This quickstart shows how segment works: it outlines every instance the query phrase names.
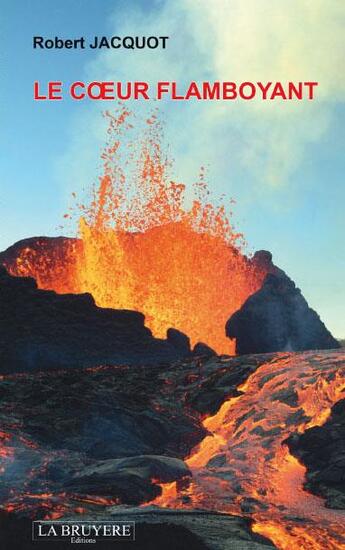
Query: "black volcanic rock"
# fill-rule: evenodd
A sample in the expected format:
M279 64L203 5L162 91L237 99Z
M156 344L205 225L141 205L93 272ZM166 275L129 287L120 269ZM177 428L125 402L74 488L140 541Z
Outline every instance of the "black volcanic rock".
M34 279L9 275L4 267L0 265L0 372L4 373L68 367L89 366L104 364L145 364L176 360L190 353L189 348L181 340L174 338L169 340L155 339L150 331L144 324L144 316L136 311L104 309L96 306L93 297L89 294L57 294L53 291L38 290Z
M191 354L190 341L189 337L182 332L178 330L170 327L167 331L167 339L176 349L180 350L182 356L186 357Z
M273 263L272 255L270 251L264 250L256 251L253 257L253 264L258 268L267 273L280 274L284 272Z
M162 483L170 482L190 477L192 473L181 459L156 455L141 455L132 457L97 462L85 467L77 472L64 486L67 491L82 494L89 494L102 495L109 498L117 498L124 504L136 505L148 500L152 500L160 494L160 488L152 482L153 479Z
M244 518L211 512L159 509L154 510L132 507L112 507L105 516L103 509L99 511L95 508L91 514L81 516L77 514L68 516L68 520L77 523L84 520L90 522L99 521L120 522L135 521L135 541L130 542L126 541L103 540L99 545L102 550L172 550L233 550L267 550L275 546L267 539L250 531L250 522ZM15 515L0 511L0 526L2 550L32 550L37 544L32 541L32 521L28 518L19 518ZM66 550L68 546L66 541L53 541L54 550ZM52 544L50 538L48 541L40 540L38 547L42 550L51 550Z
M216 355L216 353L211 347L206 344L202 342L197 342L194 347L192 351L193 355L198 356L211 357L215 355Z
M226 324L226 334L230 339L236 338L236 354L264 353L282 351L301 351L319 349L335 349L340 347L338 342L327 329L315 311L309 307L307 302L292 280L281 270L271 264L271 254L261 251L255 260L261 265L266 264L269 272L266 276L262 288L248 298L240 309L232 315Z
M250 358L233 357L191 358L169 364L140 366L129 365L33 372L0 376L0 444L5 468L1 475L0 505L14 500L24 515L32 512L39 516L42 502L25 495L52 493L51 504L73 510L76 505L93 505L88 496L116 499L128 504L142 503L154 498L161 492L157 483L176 480L183 484L188 482L189 470L181 460L208 434L201 422L205 415L216 411L224 400L238 393L235 387L269 358L268 354ZM6 460L6 448L15 458Z
M297 434L292 435L287 441L291 452L307 466L306 482L305 487L312 492L326 498L326 505L331 508L336 508L345 509L345 398L333 406L331 415L327 422L322 426L318 426L311 428L301 435Z
M197 357L195 361L199 366L199 375L197 378L194 373L194 380L190 380L190 375L187 374L186 381L188 384L185 399L186 403L201 415L212 415L216 413L224 401L227 399L241 395L237 388L262 364L272 359L273 354L265 354L261 355L255 355L248 357L221 357L215 356L207 357L205 356L201 359ZM217 369L214 369L214 365L218 365Z
M68 497L57 497L57 502L69 507L76 506L75 495L79 501L91 495L131 504L138 504L154 498L160 494L159 482L168 482L187 477L191 474L181 459L207 434L197 413L184 404L181 395L172 396L172 385L166 383L170 371L162 365L141 367L132 365L126 366L46 371L4 376L0 381L0 448L6 458L7 446L15 455L15 460L4 460L5 471L1 473L0 505L16 496L21 500L25 493L49 493L53 491L56 495L68 493ZM37 509L37 502L28 499L26 510ZM175 367L179 377L184 379L183 365ZM185 392L183 385L178 391Z

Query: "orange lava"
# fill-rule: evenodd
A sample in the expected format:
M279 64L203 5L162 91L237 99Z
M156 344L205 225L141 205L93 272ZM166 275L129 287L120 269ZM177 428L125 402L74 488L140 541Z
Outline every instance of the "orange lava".
M345 548L345 511L325 509L323 499L304 491L305 467L291 455L285 441L294 431L302 433L309 428L326 422L332 406L340 399L345 397L345 354L341 351L328 353L313 352L285 354L262 366L247 379L240 389L243 394L224 403L218 413L204 421L204 425L210 433L192 453L186 461L193 473L193 480L186 490L178 491L176 484L162 485L163 493L153 503L161 506L179 508L200 508L250 516L255 520L253 530L271 539L278 548L292 550L311 549L320 550ZM212 465L209 460L222 457L221 465Z
M14 454L14 450L11 444L12 435L8 433L0 430L0 474L3 474L9 461L13 460Z
M91 292L99 306L142 311L146 317L146 323L156 337L165 338L168 327L174 327L186 333L194 344L201 340L221 353L234 353L234 343L225 338L224 327L229 316L241 306L248 296L261 286L266 273L242 254L243 238L234 229L224 206L211 204L203 168L198 182L188 192L184 184L173 182L170 175L171 165L162 148L162 126L155 114L141 125L129 111L121 106L116 116L106 113L109 124L107 142L102 153L102 174L90 197L73 211L72 219L79 217L79 241L60 243L52 252L46 244L24 248L14 261L8 262L7 267L12 274L35 276L40 288L52 289L58 292ZM140 126L140 138L131 137L136 123Z

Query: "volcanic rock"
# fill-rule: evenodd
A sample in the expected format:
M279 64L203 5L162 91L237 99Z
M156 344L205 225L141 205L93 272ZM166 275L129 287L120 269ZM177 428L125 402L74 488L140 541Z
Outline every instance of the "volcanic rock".
M118 498L122 503L135 505L148 500L152 500L161 493L160 489L157 485L152 483L153 478L156 483L167 483L191 476L191 472L182 460L175 458L155 455L139 456L95 462L91 465L85 467L77 472L68 483L64 485L64 489L82 494L93 494L113 498Z
M268 542L250 531L251 520L199 509L205 502L212 507L223 500L225 510L236 504L239 512L255 521L258 514L270 521L271 512L265 489L258 484L255 498L245 487L251 467L251 452L256 457L258 448L271 450L279 430L285 430L287 426L260 426L261 421L272 419L282 403L292 430L302 421L304 425L308 422L303 409L296 407L292 381L302 387L322 373L322 382L330 382L341 376L344 366L344 357L340 351L299 354L288 353L233 357L192 357L169 364L140 366L114 366L34 372L0 376L0 454L1 466L0 507L12 511L16 519L61 517L66 520L107 520L132 519L138 523L138 546L156 535L161 549L165 533L179 542L184 535L195 549L225 550L229 548L262 549ZM241 396L238 402L244 401L251 390L250 384L240 390L242 384L251 375L257 389L249 402L228 424L234 423L234 435L227 437L232 449L230 464L227 451L221 448L207 463L205 470L192 468L193 476L191 483L188 467L181 461L209 434L202 423L204 418L217 411L224 401L235 395ZM159 484L168 480L175 481L181 505L195 508L190 511L161 509L149 503L160 493ZM210 491L210 501L206 493L193 493L193 486L205 479ZM251 437L254 433L255 437L247 447L237 437L248 429ZM341 447L337 439L345 439L341 431L336 431L333 443L338 455ZM306 533L311 524L297 514L295 524L304 526ZM263 409L260 404L260 388L267 389L268 396ZM286 508L280 512L292 521L294 511ZM5 522L2 527L2 541L10 525ZM145 508L128 508L132 504L146 504ZM239 475L238 465L243 466L244 478ZM339 404L334 411L342 416ZM155 548L155 538L148 548ZM309 370L309 378L305 377L307 366Z
M310 491L325 498L327 507L345 509L345 398L333 406L331 415L327 422L322 426L318 426L308 429L303 435L295 434L287 440L290 450L298 459L304 463L307 468L306 481L305 487Z
M123 471L149 479L154 478L163 483L170 482L191 475L191 472L182 460L173 457L154 455L137 455L139 456L128 457L119 459L100 461L79 471L75 478L80 480L87 477L98 476L112 476L114 473Z
M51 499L51 506L59 506L62 500L64 507L90 500L90 495L97 500L137 504L151 500L160 494L159 482L179 480L191 474L181 459L207 434L198 415L183 402L185 368L181 364L172 371L183 383L174 390L169 382L170 371L167 367L150 365L144 368L135 366L88 368L4 376L0 381L0 445L1 457L14 454L16 459L5 461L5 471L1 473L0 504L17 496L26 515L33 509L39 514L40 501L31 499L21 494L42 493L69 494ZM190 369L199 368L191 364Z
M243 358L241 357L206 357L198 363L199 367L199 376L195 379L195 383L190 385L187 389L185 400L194 410L203 415L215 414L225 400L234 397L241 395L237 388L262 364L268 361L272 358L272 354L262 354ZM214 364L218 365L218 369L214 369Z
M216 352L210 347L206 344L202 342L197 342L199 343L196 343L192 351L193 355L198 356L211 357L217 354L216 353Z
M208 433L201 423L204 415L213 413L226 398L235 394L237 385L270 357L263 355L251 358L211 357L198 357L163 365L99 367L36 372L2 376L0 380L0 448L3 452L4 471L1 475L0 504L15 500L21 513L39 515L41 503L40 499L30 499L30 494L53 494L49 504L69 509L97 498L115 500L132 505L152 500L161 492L157 483L188 479L189 471L182 460ZM16 458L6 460L7 450ZM45 508L47 503L42 496Z
M181 550L227 550L231 549L252 550L266 550L273 547L270 541L251 532L249 522L242 518L225 514L193 512L161 509L150 507L146 509L122 507L108 507L106 521L135 521L136 527L136 540L132 542L108 541L101 541L101 548L105 550L128 550L129 545L133 550ZM32 523L30 519L21 518L2 512L0 516L0 525L1 539L4 550L12 550L15 540L15 550L30 550L34 547L31 541L32 531ZM82 519L86 521L105 520L104 512L94 510L91 515L83 515ZM66 550L66 542L54 541L54 550ZM38 547L42 550L51 550L51 541L47 542L41 540ZM66 520L77 522L82 518L78 515L68 516Z
M236 354L249 354L282 351L301 351L319 349L335 349L340 347L338 342L327 329L315 311L309 307L307 302L293 282L287 275L272 264L261 288L246 300L242 307L232 315L226 324L226 334L230 339L236 338ZM266 262L266 268L271 258L269 253L264 254L262 250L256 260L258 263Z
M252 261L255 266L264 273L278 274L284 274L284 272L273 263L272 255L270 251L264 250L255 251Z
M190 354L187 336L176 336L177 331L167 340L153 338L151 331L144 324L144 316L136 311L104 309L96 306L93 297L89 294L57 294L53 291L39 290L34 279L9 275L4 267L0 266L0 372L4 373L68 367L86 367L103 364L131 364L142 365L175 360Z
M189 337L182 332L178 330L170 327L167 331L167 338L168 342L172 344L174 348L180 350L182 356L186 357L191 354L190 341Z
M113 520L129 519L135 522L139 529L144 525L148 527L170 526L172 538L176 529L178 534L181 528L190 535L196 537L200 546L189 546L187 541L192 539L181 540L180 544L174 539L170 550L183 550L187 549L203 550L207 548L211 550L267 550L275 547L268 539L252 532L250 528L251 522L244 518L221 513L196 510L192 511L162 509L151 505L146 508L124 507L110 507L109 512ZM154 542L148 545L147 550L160 550L167 547L168 539L160 546L156 546ZM140 543L140 536L136 538Z

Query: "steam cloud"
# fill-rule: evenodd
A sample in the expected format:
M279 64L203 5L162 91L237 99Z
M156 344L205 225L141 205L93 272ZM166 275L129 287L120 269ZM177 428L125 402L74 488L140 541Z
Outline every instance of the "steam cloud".
M229 183L228 172L244 175L267 191L286 185L296 171L307 152L308 145L321 139L331 123L335 108L345 91L343 68L345 5L342 1L312 0L297 0L272 2L268 0L215 0L211 2L201 2L197 0L177 0L173 2L158 2L150 9L127 3L112 14L109 34L132 35L170 35L169 45L166 50L144 51L101 50L93 62L86 68L89 79L149 80L153 83L158 80L175 80L182 85L189 80L276 81L319 81L315 101L291 102L266 102L258 100L249 104L228 102L171 104L160 102L159 107L164 110L167 123L167 133L178 161L179 177L188 180L195 177L204 159L212 165L213 174L222 192ZM96 159L95 139L101 140L103 132L100 126L99 107L89 106L89 113L77 122L77 138L66 160L74 185L94 170ZM80 159L81 149L87 150L87 158ZM86 123L89 130L86 136L84 129Z

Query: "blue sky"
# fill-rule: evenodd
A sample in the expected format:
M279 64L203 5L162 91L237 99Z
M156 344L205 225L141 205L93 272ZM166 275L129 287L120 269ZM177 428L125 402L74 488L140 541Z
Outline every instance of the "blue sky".
M4 0L0 22L2 84L1 89L0 250L18 240L33 235L56 235L69 204L70 192L91 185L97 175L99 152L104 139L104 123L101 116L104 104L66 100L59 102L34 102L32 97L33 81L118 79L177 80L183 84L189 80L319 80L318 99L310 103L264 105L254 101L253 105L161 102L160 106L166 125L166 138L175 161L174 176L188 184L196 179L201 165L207 165L209 184L215 196L222 194L236 199L235 216L238 228L245 234L250 250L266 248L272 251L276 263L294 279L310 303L336 336L345 338L344 241L345 170L344 143L345 122L343 60L345 53L343 31L345 8L343 1L318 0L312 4L306 0L277 1L274 5L267 0L217 0L213 2L175 1L60 0L58 4L40 0ZM95 35L114 35L170 35L169 47L164 51L39 51L32 48L32 35L91 38Z

